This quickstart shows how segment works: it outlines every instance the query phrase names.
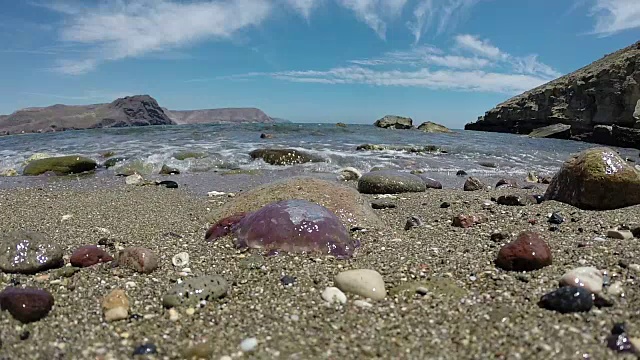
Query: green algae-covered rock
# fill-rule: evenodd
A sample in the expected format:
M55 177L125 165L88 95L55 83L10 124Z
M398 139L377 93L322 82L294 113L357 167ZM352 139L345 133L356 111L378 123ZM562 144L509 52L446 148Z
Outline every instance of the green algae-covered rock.
M426 191L426 186L423 180L416 175L399 171L389 170L382 170L378 171L374 171L363 175L358 182L358 190L360 193L371 194L391 194L413 192L422 192Z
M318 156L302 151L294 149L257 149L250 152L251 159L257 159L259 158L272 165L288 165L312 162L322 162L325 160Z
M97 163L93 160L82 156L74 155L69 156L51 157L42 159L32 160L26 165L23 171L23 175L32 176L39 175L48 172L53 172L57 175L64 175L80 173L93 170L97 167Z
M212 301L223 296L227 293L229 286L228 282L221 276L217 275L210 275L206 276L201 276L188 279L181 283L176 285L163 296L163 305L166 307L189 306L196 306L201 301Z
M544 196L546 200L554 200L569 204L584 210L610 210L640 204L640 173L617 154L614 150L604 147L598 147L585 150L569 158L563 165L560 170L553 178Z

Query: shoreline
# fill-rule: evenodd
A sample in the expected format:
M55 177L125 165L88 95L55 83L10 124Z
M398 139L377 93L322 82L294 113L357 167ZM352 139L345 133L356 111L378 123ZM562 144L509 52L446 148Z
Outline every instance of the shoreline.
M365 358L448 359L575 358L587 353L593 359L617 357L603 342L614 323L626 320L631 337L640 324L634 309L639 297L634 272L619 266L634 261L638 254L634 240L592 240L620 223L632 223L640 214L640 206L601 212L584 211L552 201L521 207L494 205L492 210L482 210L484 200L506 194L535 194L541 191L510 189L471 192L449 189L395 195L396 209L374 210L381 218L382 230L358 235L363 245L352 260L344 260L304 255L280 255L263 259L263 265L256 269L244 268L244 260L257 252L242 253L234 249L229 235L212 244L204 241L208 211L231 199L223 196L210 198L183 189L125 186L103 188L60 186L53 189L0 189L0 206L7 210L0 221L2 231L24 228L41 232L63 247L66 259L77 246L95 244L101 236L96 228L109 229L112 256L119 247L144 246L159 254L160 267L151 274L140 274L105 264L83 269L67 279L38 281L38 275L1 275L3 287L15 282L46 289L54 295L56 303L50 314L38 322L22 326L6 312L0 312L0 330L3 342L0 354L14 358L50 359L129 358L137 345L153 342L158 349L157 359L180 359L184 350L203 337L208 338L215 359L222 358ZM616 299L614 307L595 309L583 314L560 314L539 308L536 303L542 295L556 288L561 274L577 266L593 266L608 270L612 281L623 281L626 297ZM210 302L190 315L185 308L178 308L179 321L169 320L169 311L162 307L161 297L180 278L184 278L171 264L171 257L180 252L190 253L192 275L221 274L232 286L226 298ZM548 242L553 252L553 265L525 274L501 271L492 263L503 242L495 243L489 236L495 231L517 232L536 228ZM326 286L333 286L333 277L343 269L368 268L382 273L389 294L384 301L370 301L371 307L360 307L351 294L346 305L326 305L319 295ZM124 288L131 301L131 312L142 317L105 324L100 307L101 299L114 288ZM450 226L451 217L460 213L484 213L489 221L466 230ZM559 210L567 220L555 233L548 230L547 214ZM259 341L255 352L242 354L239 347L241 340L253 337ZM419 216L425 224L405 232L404 225L409 216ZM419 284L430 290L424 296L401 289ZM295 276L297 282L291 287L279 284L283 275ZM448 209L439 208L443 200L452 203ZM30 332L29 340L19 340L25 330ZM235 178L234 185L252 187ZM530 217L538 220L536 225L529 224ZM369 202L377 196L363 195ZM61 220L64 215L73 215L69 220Z

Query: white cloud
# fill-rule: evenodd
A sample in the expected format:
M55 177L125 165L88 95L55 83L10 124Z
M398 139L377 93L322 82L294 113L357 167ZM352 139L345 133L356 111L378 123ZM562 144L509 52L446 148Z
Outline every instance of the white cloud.
M407 26L414 36L414 43L417 44L425 32L434 25L437 35L441 34L448 29L455 27L461 18L465 17L473 6L481 0L420 0L413 10L414 21L407 22Z
M348 62L358 65L369 66L396 65L408 65L416 67L427 65L464 69L476 69L485 67L490 65L490 61L476 56L472 57L468 57L449 54L445 54L442 50L431 46L425 46L415 47L407 51L398 51L388 52L379 58L370 59L352 60Z
M489 41L480 39L476 36L467 34L462 34L455 37L456 44L459 48L467 50L475 54L493 59L498 59L503 56L503 55L500 49L490 44Z
M407 0L337 0L338 3L344 7L353 11L358 19L363 22L375 31L381 39L386 39L387 24L386 19L392 20L397 17L400 16Z
M307 21L310 17L312 10L319 4L320 0L285 0L288 5L301 14Z
M594 0L595 2L591 8L590 15L595 17L596 23L592 32L604 36L608 36L626 30L640 27L640 0Z
M88 9L80 7L76 8L65 7L63 11L68 18L61 32L61 39L67 42L89 46L94 57L90 59L71 60L67 59L61 62L55 69L66 74L80 74L91 70L101 62L139 56L152 52L163 51L184 46L207 39L228 39L242 29L260 24L269 15L272 5L268 0L235 0L212 2L174 2L166 0L131 0L106 2L101 6Z

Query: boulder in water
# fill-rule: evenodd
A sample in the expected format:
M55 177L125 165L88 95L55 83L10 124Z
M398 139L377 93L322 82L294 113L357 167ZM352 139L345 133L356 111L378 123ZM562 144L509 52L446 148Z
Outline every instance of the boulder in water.
M252 159L261 159L272 165L289 165L312 162L324 162L325 160L318 156L302 151L294 149L256 149L249 153Z
M598 147L585 150L578 154L573 156L563 164L560 170L553 178L544 196L546 200L554 200L566 203L584 210L610 210L640 204L640 172L630 165L613 150L605 147Z
M391 129L413 129L413 123L411 118L392 115L387 115L377 121L373 124L377 127Z
M68 156L52 157L30 161L23 170L23 175L30 176L34 176L43 174L49 172L55 173L57 175L65 175L81 173L94 170L97 166L97 163L93 160L82 156L74 155Z
M453 131L442 125L429 121L425 122L424 122L420 125L419 125L417 129L428 133L453 133Z

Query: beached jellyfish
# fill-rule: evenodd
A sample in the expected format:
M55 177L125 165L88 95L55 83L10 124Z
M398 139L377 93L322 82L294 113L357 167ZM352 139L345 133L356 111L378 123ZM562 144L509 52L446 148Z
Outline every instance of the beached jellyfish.
M246 215L234 226L233 231L237 236L235 243L238 248L252 248L263 249L273 253L280 251L289 252L316 252L334 256L338 258L347 258L352 256L359 242L351 238L348 232L339 219L335 214L323 206L303 200L286 200L269 204L256 211Z

